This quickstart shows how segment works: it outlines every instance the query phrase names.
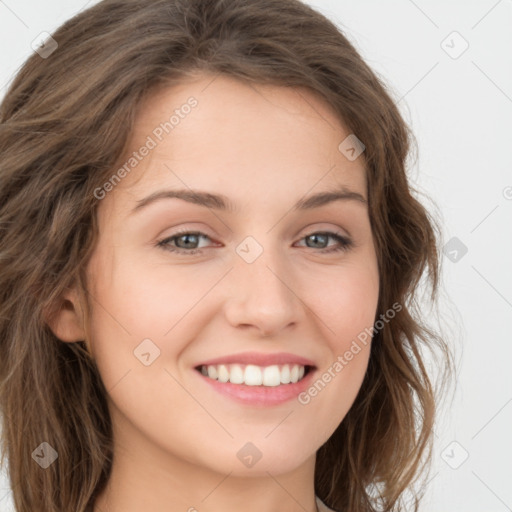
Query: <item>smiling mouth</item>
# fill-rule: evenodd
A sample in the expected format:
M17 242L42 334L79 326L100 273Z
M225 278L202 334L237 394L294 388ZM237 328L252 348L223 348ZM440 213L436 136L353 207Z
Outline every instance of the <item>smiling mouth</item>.
M215 365L201 365L195 368L198 371L204 376L222 383L229 383L250 386L276 387L282 385L293 384L301 381L314 367L308 365L292 364L274 365L264 366L236 364L219 364Z

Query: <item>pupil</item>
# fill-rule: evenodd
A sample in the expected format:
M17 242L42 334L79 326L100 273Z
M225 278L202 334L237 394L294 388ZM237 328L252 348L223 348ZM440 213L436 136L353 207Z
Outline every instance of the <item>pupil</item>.
M318 238L325 239L326 236L324 235L320 235L314 234L309 237L315 240L318 240Z
M192 237L196 237L196 235L192 235L186 234L188 235L184 235L181 237L179 238L186 240L185 243L185 244L187 247L189 243L190 245L190 240L188 240ZM192 244L194 243L193 241Z

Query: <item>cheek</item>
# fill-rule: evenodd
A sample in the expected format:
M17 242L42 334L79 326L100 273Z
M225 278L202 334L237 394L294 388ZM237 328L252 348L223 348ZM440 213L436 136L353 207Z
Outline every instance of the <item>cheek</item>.
M379 290L378 272L375 265L357 265L353 264L339 269L339 272L333 272L322 279L316 281L316 286L308 285L307 295L309 299L309 304L314 308L316 314L320 319L326 330L326 337L330 342L332 349L342 350L348 342L374 323L378 300Z
M125 254L121 257L103 257L99 254L91 264L90 275L94 277L94 285L91 289L92 303L92 314L90 320L91 344L97 365L107 390L112 388L129 373L129 381L137 379L159 389L164 384L168 385L169 376L163 372L164 382L155 382L151 376L160 372L160 379L163 369L174 365L186 347L197 322L196 314L201 310L200 303L205 304L205 294L218 278L218 271L214 276L211 269L192 272L184 267L177 267L171 273L169 267L161 264L151 265ZM148 358L151 363L145 367ZM196 320L190 324L191 317Z
M197 273L192 273L178 269L171 273L165 266L144 264L125 256L109 268L103 267L96 275L94 292L96 300L95 305L96 314L94 320L99 334L102 328L107 332L118 331L121 336L129 335L133 342L152 337L161 338L169 333L201 299L210 285L213 276L206 276L203 281Z
M311 303L317 306L315 312L322 320L324 338L329 348L327 357L311 385L299 398L300 403L319 417L324 416L326 432L332 433L343 419L353 403L361 386L367 367L371 346L371 330L374 325L379 293L378 269L376 264L354 265L343 268L334 279L323 281L322 289L317 291L315 296L310 296Z

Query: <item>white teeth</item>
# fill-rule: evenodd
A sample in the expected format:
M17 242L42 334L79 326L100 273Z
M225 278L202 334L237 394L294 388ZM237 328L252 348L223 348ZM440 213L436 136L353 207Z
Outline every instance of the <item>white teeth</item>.
M244 376L244 382L246 385L253 386L262 385L262 373L261 369L257 366L253 365L247 365L245 369Z
M280 374L278 365L272 365L274 366L265 367L263 373L263 385L268 386L277 386L281 384L280 379Z
M247 365L233 364L229 365L222 364L216 365L201 366L200 370L202 374L223 383L230 382L234 384L244 384L250 386L259 386L274 387L283 384L296 383L304 377L305 373L305 367L301 365L273 365L265 367L261 367L254 365Z
M296 383L298 381L299 375L299 369L297 365L295 365L291 368L290 375L290 379L292 383Z
M231 365L230 372L230 382L236 384L242 384L244 381L244 372L240 365Z
M280 379L282 384L286 384L290 383L290 368L288 364L284 365L281 371L281 375Z
M217 377L220 382L228 382L229 380L229 372L226 366L224 365L219 365L218 368L218 377Z
M208 366L207 368L208 376L213 379L217 379L217 368L214 366Z

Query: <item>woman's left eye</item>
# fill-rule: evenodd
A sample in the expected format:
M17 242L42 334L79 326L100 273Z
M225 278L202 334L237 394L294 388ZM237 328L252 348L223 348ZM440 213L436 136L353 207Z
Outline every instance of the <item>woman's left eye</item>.
M184 231L157 242L157 246L165 250L181 254L192 255L201 252L201 249L196 246L201 238L211 240L206 234L199 232ZM324 253L328 253L348 250L353 246L353 242L347 237L343 235L331 232L316 232L302 238L301 240L313 240L313 243L319 243L321 244L330 238L335 240L338 244L333 247L327 248L319 248L320 252ZM183 242L182 247L179 246Z

